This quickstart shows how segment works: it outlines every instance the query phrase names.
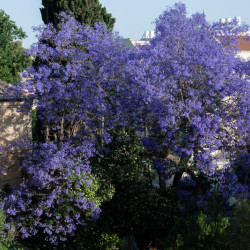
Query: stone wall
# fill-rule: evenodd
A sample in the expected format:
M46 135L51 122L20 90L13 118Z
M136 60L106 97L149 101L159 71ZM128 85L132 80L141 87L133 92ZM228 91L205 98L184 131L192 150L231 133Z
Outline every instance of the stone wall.
M23 140L28 141L32 141L32 128L31 109L26 107L24 101L14 103L4 100L0 100L0 143L1 147L0 154L0 165L2 168L2 174L0 174L0 188L1 188L8 183L12 185L18 185L21 181L21 170L20 159L24 154L25 146L18 148L14 146L17 142L21 142ZM24 105L24 110L21 112L18 110L20 105Z

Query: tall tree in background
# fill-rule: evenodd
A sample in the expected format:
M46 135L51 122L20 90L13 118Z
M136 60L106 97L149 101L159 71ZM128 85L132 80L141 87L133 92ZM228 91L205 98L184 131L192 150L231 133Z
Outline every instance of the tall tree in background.
M16 83L19 78L19 73L21 72L29 66L31 62L31 60L23 51L22 45L21 41L15 41L21 39L26 38L26 35L22 28L18 28L15 24L15 22L11 21L9 16L2 10L0 10L0 79L10 83Z
M113 28L115 22L115 18L113 18L111 14L107 13L106 8L101 5L98 0L42 0L42 4L44 7L40 9L43 20L45 24L51 23L55 26L57 26L59 22L58 16L61 11L69 11L73 13L74 18L84 25L93 27L95 22L102 22L106 24L107 28Z

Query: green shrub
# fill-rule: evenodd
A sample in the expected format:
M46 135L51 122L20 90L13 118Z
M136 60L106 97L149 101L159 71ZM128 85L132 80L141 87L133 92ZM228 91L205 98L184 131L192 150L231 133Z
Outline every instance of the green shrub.
M116 233L121 236L128 235L132 233L135 237L137 243L142 249L148 246L149 242L154 240L157 237L163 236L169 229L171 225L175 220L176 206L175 194L172 189L165 192L157 189L152 186L150 181L152 177L152 165L150 161L145 159L143 147L141 142L135 135L134 131L129 128L125 129L118 129L112 132L113 139L110 144L105 145L105 149L102 153L104 157L99 157L92 160L92 170L99 178L103 180L103 186L108 185L112 185L115 190L114 195L111 200L104 204L103 203L101 216L105 222L108 217L111 222L108 230L103 232L110 234Z
M218 218L214 220L209 216L201 212L197 216L183 218L179 218L173 227L168 237L168 242L170 246L172 242L175 242L178 249L182 249L195 250L199 249L216 250L224 249L228 234L227 229L230 224L228 217L224 217Z
M5 229L5 220L6 218L3 211L1 209L0 212L0 250L6 250L10 248L13 244L13 242L15 234L13 228L11 228L8 230Z
M230 227L228 229L229 236L228 239L228 248L226 249L239 250L243 250L250 249L250 201L248 200L239 205L235 210L233 214Z
M107 249L107 248L111 250L121 250L125 249L125 246L126 242L118 237L116 234L101 234L102 240L99 245L100 247L100 249Z

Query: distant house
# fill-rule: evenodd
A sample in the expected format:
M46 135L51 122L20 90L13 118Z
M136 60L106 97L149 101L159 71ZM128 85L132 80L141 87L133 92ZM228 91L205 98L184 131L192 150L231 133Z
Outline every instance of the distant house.
M239 45L237 47L240 49L239 54L243 59L250 59L250 31L248 31L240 37L239 41ZM238 17L230 18L224 18L220 19L220 22L223 24L228 23L230 25L234 18L234 22L235 20L237 24L239 26L241 26L242 23L241 18L239 15Z
M145 45L149 45L151 43L147 40L134 40L130 38L126 38L122 40L123 44L126 48L133 49L131 48L135 47L139 48Z
M123 39L123 43L125 47L131 49L134 47L140 48L145 45L149 45L150 44L150 40L154 38L155 36L155 32L153 31L145 31L141 39L139 40L135 40L131 38L127 38ZM240 50L239 55L244 59L250 59L250 31L245 34L239 39L239 43L238 47ZM227 22L227 21L231 22L231 18L226 18L228 19L221 19L221 22ZM240 17L236 17L236 18L238 21L239 25L241 25L241 19Z
M248 36L242 36L239 41L239 45L238 46L240 50L240 51L239 55L243 58L246 59L250 59L250 37Z
M21 168L20 163L20 159L24 153L22 149L18 149L14 147L16 142L31 140L32 138L32 129L31 108L26 105L28 101L26 97L22 98L7 98L6 93L7 89L12 85L7 83L0 80L0 148L0 165L2 174L0 174L0 188L8 183L14 185L21 183L21 173L20 175ZM18 111L22 105L23 110L22 112Z
M141 39L139 40L135 40L131 38L126 38L122 40L124 46L127 48L131 49L135 47L139 49L140 48L145 45L150 45L150 40L155 37L155 35L154 31L145 31Z

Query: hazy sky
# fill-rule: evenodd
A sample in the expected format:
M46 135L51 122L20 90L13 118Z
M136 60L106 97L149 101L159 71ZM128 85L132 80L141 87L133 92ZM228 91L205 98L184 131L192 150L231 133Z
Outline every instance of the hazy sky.
M127 38L140 39L145 31L154 29L154 21L166 8L166 6L173 6L174 3L179 1L169 0L100 0L103 6L107 8L108 12L112 14L116 19L115 30L119 32L121 36ZM242 21L250 25L250 0L182 0L181 2L186 3L188 14L190 15L196 12L204 12L207 17L208 21L217 21L222 18L241 16ZM22 27L28 36L23 42L24 47L28 48L33 43L37 41L31 27L33 26L37 26L42 23L42 21L39 8L41 7L41 0L0 0L0 9L2 9L10 16L12 20L16 22L17 26Z

